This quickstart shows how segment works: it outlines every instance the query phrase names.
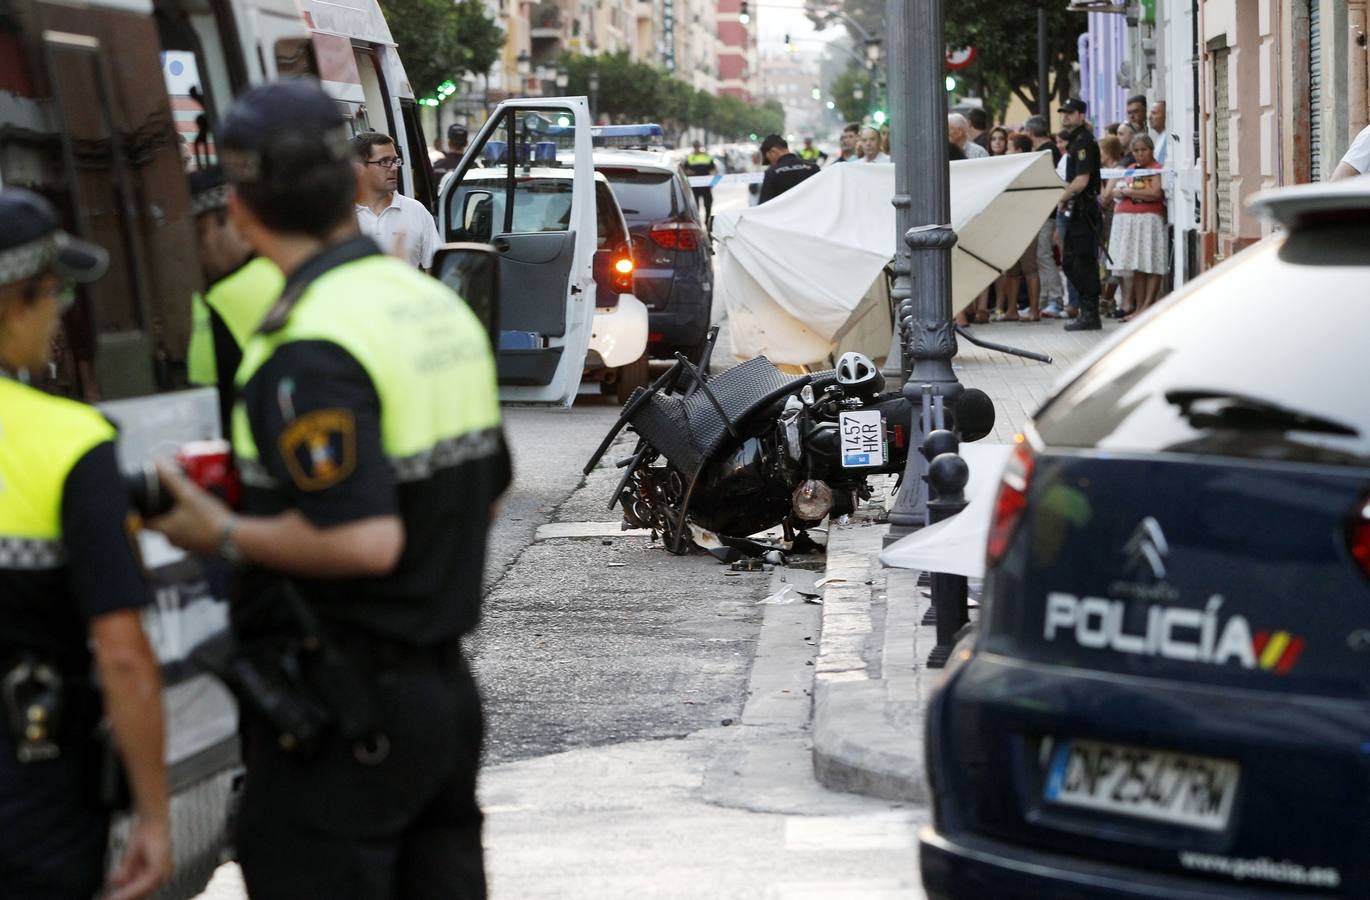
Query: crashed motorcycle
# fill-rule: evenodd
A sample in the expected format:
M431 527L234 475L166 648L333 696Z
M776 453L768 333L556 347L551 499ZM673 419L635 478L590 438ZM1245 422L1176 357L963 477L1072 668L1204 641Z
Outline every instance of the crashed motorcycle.
M900 392L885 390L885 379L871 359L856 352L843 355L834 370L796 376L783 373L764 357L753 358L716 375L706 374L716 332L712 332L698 366L679 353L673 367L649 386L633 393L616 422L585 467L588 476L624 428L638 436L633 453L617 463L624 470L608 506L621 505L626 527L650 529L673 554L689 553L695 529L703 529L723 538L743 538L781 525L787 544L826 518L848 514L872 494L870 476L904 472L911 441L911 404Z

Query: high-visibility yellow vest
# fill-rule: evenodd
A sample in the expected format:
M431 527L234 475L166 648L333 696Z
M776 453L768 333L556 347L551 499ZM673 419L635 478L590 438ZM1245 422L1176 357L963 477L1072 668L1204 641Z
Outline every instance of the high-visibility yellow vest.
M0 376L0 568L28 570L55 569L66 563L66 554L62 544L62 506L65 484L72 469L88 452L100 444L115 439L116 428L95 409L80 403L48 394Z
M203 298L197 292L192 301L192 333L188 350L188 377L191 383L199 385L213 385L217 383L217 367L210 316L211 308L220 315L238 346L244 346L282 291L285 277L274 263L261 257L251 260L234 272L215 283Z
M800 149L799 156L806 161L814 161L822 157L822 151L814 147Z
M711 165L714 161L713 157L707 153L691 153L686 160L686 164L690 166L701 165Z
M470 455L482 455L497 445L500 416L494 358L484 326L466 304L442 283L389 256L373 255L342 264L324 273L305 288L281 329L265 333L259 331L248 341L236 380L240 393L278 348L295 341L328 341L342 348L365 369L380 400L382 448L400 481L419 480ZM233 410L232 432L235 455L246 482L261 474L260 458L242 399Z

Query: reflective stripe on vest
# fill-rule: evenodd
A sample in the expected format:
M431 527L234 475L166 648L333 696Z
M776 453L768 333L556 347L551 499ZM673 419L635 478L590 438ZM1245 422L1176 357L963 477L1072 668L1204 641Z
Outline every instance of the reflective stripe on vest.
M188 354L188 377L193 384L212 385L218 381L209 310L217 312L240 348L244 347L284 288L284 277L276 265L265 258L254 258L212 286L204 298L197 294L192 299L192 333Z
M53 396L6 378L0 378L0 569L52 569L63 565L66 555L62 545L61 511L64 488L70 471L91 449L116 437L115 428L95 409L73 401Z
M400 480L426 479L433 471L494 452L498 445L493 430L501 423L494 360L484 328L470 308L443 284L388 256L374 255L340 265L315 279L296 303L285 326L268 334L256 333L247 344L236 380L241 391L281 345L298 341L324 341L336 344L356 359L368 375L380 399L382 448ZM233 444L245 483L268 486L271 482L254 441L244 403L239 401L232 416Z

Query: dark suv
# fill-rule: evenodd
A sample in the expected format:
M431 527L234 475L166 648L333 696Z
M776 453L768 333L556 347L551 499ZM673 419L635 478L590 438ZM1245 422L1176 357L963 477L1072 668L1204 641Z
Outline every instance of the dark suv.
M983 617L967 647L959 648L928 710L926 744L935 823L921 835L922 875L931 898L1370 896L1370 509L1370 362L1370 179L1264 193L1252 202L1285 228L1161 304L1081 368L1032 420L1012 457L994 506Z
M606 176L626 219L632 236L635 263L634 294L647 306L649 315L649 354L659 358L679 350L696 359L710 323L713 292L712 254L707 228L701 220L690 189L670 152L645 150L595 150L594 167Z

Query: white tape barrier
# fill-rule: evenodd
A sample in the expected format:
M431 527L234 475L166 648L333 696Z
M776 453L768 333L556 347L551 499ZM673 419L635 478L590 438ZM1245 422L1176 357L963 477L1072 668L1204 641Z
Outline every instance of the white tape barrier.
M761 171L719 175L689 176L688 180L691 187L711 188L724 184L755 184L763 181L765 172ZM1137 175L1152 175L1159 174L1168 179L1175 177L1176 170L1168 168L1162 169L1148 169L1115 167L1101 169L1101 179L1109 180Z
M1102 180L1107 180L1135 176L1161 175L1167 179L1175 177L1176 170L1169 168L1158 169L1113 167L1115 168L1102 168L1100 173Z
M688 176L690 187L711 188L724 184L753 184L762 183L765 174L763 171L716 175L696 176Z

